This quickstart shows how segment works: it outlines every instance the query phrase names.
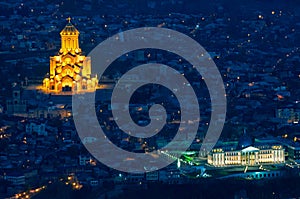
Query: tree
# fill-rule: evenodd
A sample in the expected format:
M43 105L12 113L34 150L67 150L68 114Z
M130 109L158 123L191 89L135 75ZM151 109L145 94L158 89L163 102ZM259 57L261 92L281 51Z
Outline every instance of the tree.
M6 151L8 148L9 140L7 139L0 139L0 152Z

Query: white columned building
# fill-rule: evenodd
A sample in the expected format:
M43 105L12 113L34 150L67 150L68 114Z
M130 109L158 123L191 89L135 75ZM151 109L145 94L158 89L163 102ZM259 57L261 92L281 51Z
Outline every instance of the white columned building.
M216 167L229 166L252 166L266 164L281 164L285 162L285 150L283 146L279 144L273 143L267 142L269 143L264 143L254 144L254 141L250 137L245 134L245 135L241 137L237 145L234 146L232 143L224 143L220 146L213 149L208 155L207 163L211 165Z

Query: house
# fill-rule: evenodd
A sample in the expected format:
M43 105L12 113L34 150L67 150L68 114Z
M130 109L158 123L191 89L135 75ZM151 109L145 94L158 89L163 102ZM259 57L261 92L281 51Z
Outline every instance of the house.
M79 155L79 164L80 166L84 166L88 164L89 164L92 159L91 160L91 156L87 155Z
M26 133L30 134L35 133L37 133L37 135L42 136L47 136L48 134L46 130L46 124L44 123L31 122L27 124L26 127Z
M4 174L4 180L6 180L12 183L12 185L18 186L23 185L25 185L25 175L23 173L17 172L10 172L12 173L8 173Z
M23 100L21 97L21 87L17 85L13 88L13 95L11 99L6 101L7 107L7 113L10 114L21 114L26 113L27 109L27 101Z

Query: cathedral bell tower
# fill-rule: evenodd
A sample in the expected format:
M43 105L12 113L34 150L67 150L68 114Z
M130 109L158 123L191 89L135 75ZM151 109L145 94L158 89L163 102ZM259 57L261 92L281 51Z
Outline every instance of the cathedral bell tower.
M79 47L79 40L78 38L80 33L79 32L74 26L71 22L71 18L69 16L68 21L68 23L65 27L60 33L61 39L61 48L59 52L63 54L67 54L69 52L73 53L77 53L81 52L81 49Z

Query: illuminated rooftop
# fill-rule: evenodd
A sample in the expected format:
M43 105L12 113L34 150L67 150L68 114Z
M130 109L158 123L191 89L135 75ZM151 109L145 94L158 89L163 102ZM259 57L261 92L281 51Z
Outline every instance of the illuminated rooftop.
M70 17L66 20L68 20L68 22L66 26L64 28L60 33L62 35L78 35L79 33L79 32L71 22L71 18Z

